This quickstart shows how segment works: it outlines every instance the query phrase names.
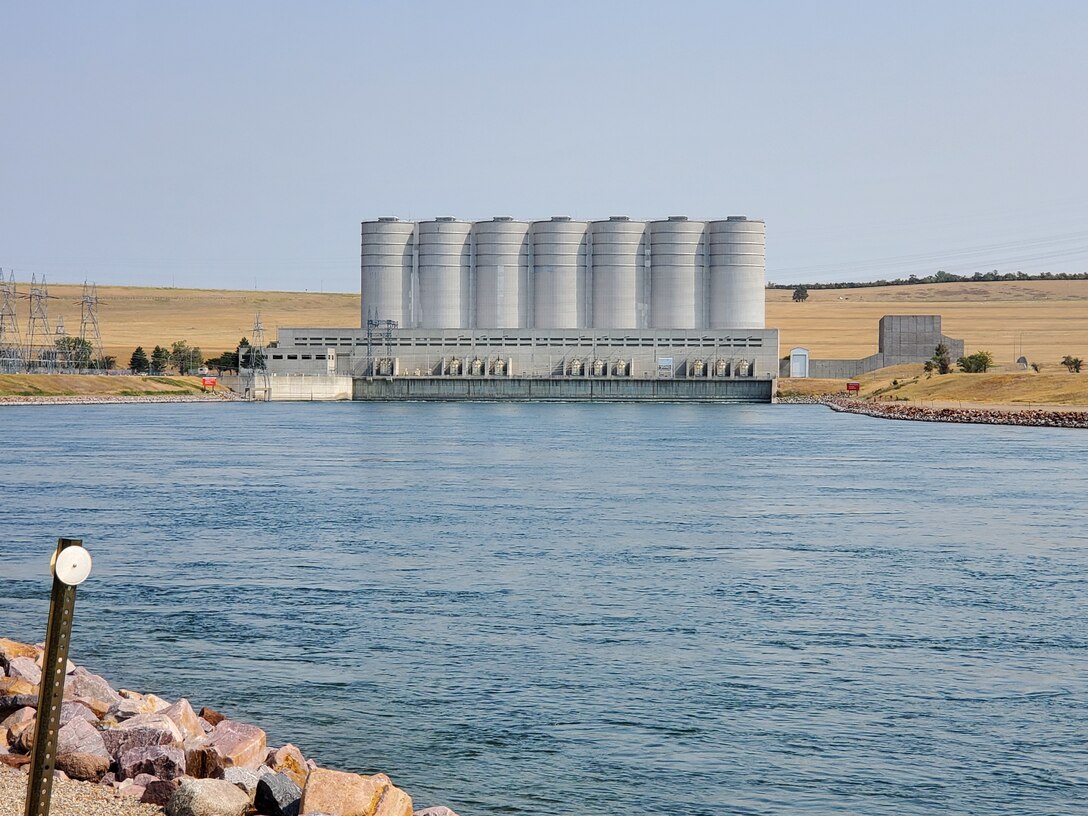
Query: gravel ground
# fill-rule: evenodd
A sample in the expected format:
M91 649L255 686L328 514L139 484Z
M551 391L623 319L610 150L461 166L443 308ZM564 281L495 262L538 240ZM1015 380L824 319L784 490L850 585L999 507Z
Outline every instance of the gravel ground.
M115 795L111 790L93 784L70 781L57 781L53 784L50 810L51 816L163 816L162 809L153 805L143 804L131 798ZM23 816L28 775L22 772L0 765L0 816Z

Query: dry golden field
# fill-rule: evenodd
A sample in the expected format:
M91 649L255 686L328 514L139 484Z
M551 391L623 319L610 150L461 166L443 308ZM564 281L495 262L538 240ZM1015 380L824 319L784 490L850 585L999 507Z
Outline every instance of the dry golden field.
M209 357L234 349L240 339L251 335L256 313L260 310L268 341L274 340L277 326L358 326L360 319L360 299L358 295L334 294L99 286L97 291L100 300L99 319L105 352L116 356L120 365L125 366L136 345L142 345L149 354L156 344L166 347L178 339L197 346ZM54 324L58 315L63 316L66 332L75 335L79 331L81 285L49 285L49 315ZM19 299L19 322L24 331L27 324L27 300ZM18 288L24 294L28 287L24 284Z
M925 285L834 290L811 290L808 302L792 303L790 290L767 290L767 325L780 328L782 355L794 346L806 346L815 358L852 358L866 356L877 351L877 322L883 314L942 314L945 334L966 339L967 351L989 350L1000 365L1010 365L1021 347L1030 361L1042 363L1049 371L1067 354L1088 359L1088 281L1031 281ZM180 340L199 346L207 357L235 347L240 337L251 335L255 312L261 311L268 339L274 339L276 327L359 326L360 301L358 294L334 294L125 287L99 287L101 324L105 348L123 365L137 344L147 349ZM68 333L78 333L80 286L51 284L50 316L63 315ZM20 299L20 325L26 326L26 300Z
M999 365L1011 365L1021 351L1030 361L1044 364L1044 370L1056 367L1063 356L1070 355L1088 360L1088 280L928 284L924 285L833 290L810 290L807 302L793 303L791 290L767 290L767 325L779 328L783 357L794 345L807 347L814 358L859 358L877 351L877 323L884 314L941 314L944 334L965 340L967 353L982 350L990 351Z

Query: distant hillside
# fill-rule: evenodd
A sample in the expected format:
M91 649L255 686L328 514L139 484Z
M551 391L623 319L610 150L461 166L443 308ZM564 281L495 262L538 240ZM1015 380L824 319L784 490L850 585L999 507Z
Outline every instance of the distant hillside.
M888 280L880 279L873 281L841 282L823 282L799 284L768 283L766 288L794 290L800 286L809 290L832 289L849 289L894 286L910 286L932 284L996 282L1022 281L1088 280L1088 273L1043 273L1036 275L1030 275L1022 272L1010 273L1000 273L995 270L988 273L976 273L970 276L962 276L941 271L929 276L919 277L913 274L907 278L899 278Z
M782 355L794 346L806 346L816 358L857 358L877 351L877 323L884 314L942 314L944 334L965 339L968 353L988 349L999 363L1011 365L1021 352L1031 360L1055 366L1066 353L1088 358L1088 280L1038 281L963 282L847 289L810 290L808 301L793 303L790 290L775 289L767 291L767 325L780 328Z

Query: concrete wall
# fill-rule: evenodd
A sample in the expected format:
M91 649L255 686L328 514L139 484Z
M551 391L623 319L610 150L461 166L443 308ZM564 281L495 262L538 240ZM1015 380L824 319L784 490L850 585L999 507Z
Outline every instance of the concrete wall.
M964 355L964 341L948 337L942 334L941 315L885 315L880 319L878 329L878 351L890 358L900 358L920 362L932 357L937 345L944 342L949 348L951 358L955 360Z
M775 385L774 379L699 380L675 379L657 380L635 379L573 379L479 378L457 379L433 377L399 377L395 378L356 378L354 384L354 399L368 401L400 401L404 400L443 401L673 401L767 403L772 401Z
M297 376L287 375L271 375L269 379L269 397L271 401L331 401L352 399L352 377L340 375Z

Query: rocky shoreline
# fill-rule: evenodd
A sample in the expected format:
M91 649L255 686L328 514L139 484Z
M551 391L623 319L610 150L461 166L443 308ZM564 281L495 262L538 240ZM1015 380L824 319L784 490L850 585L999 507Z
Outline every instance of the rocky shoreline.
M206 402L210 403L243 401L242 397L232 392L220 392L215 394L171 395L157 396L153 394L136 396L113 396L109 395L93 396L36 396L32 397L16 396L0 396L0 406L9 405L68 405L113 404L176 403Z
M870 402L834 396L815 396L811 397L781 397L776 401L781 404L814 404L825 405L835 411L864 415L877 418L916 421L1068 428L1088 428L1088 411L1078 410L1050 410L1032 409L1002 410L983 407L963 408L941 408L924 406L907 402Z
M56 816L95 816L114 813L129 816L322 816L457 816L451 809L440 806L414 810L411 797L382 773L366 775L321 768L295 745L268 746L265 731L206 707L195 709L185 697L171 703L155 695L114 688L103 678L69 662L61 711L54 787ZM0 637L0 816L22 814L37 710L43 648Z

